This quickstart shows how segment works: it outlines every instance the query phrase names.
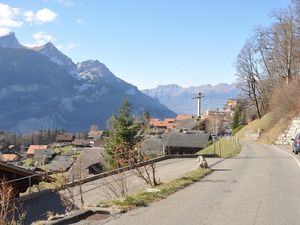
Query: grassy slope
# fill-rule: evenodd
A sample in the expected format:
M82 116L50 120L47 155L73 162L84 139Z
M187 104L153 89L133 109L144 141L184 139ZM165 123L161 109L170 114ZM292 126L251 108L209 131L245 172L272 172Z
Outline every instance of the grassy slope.
M214 152L217 157L232 157L237 155L241 150L241 146L238 142L237 144L234 139L220 139L220 141L217 141L215 144L215 153L214 150L214 146L213 144L204 149L199 151L197 154L202 155L214 155ZM220 150L221 148L221 152Z
M247 140L247 139L246 135L248 130L252 130L255 131L259 128L263 130L263 131L259 139L259 142L263 143L267 143L269 144L274 143L277 139L277 138L288 126L290 122L290 119L284 118L280 118L282 119L276 121L272 118L272 114L268 113L260 119L257 119L249 123L239 131L237 132L236 137L240 138L241 139Z

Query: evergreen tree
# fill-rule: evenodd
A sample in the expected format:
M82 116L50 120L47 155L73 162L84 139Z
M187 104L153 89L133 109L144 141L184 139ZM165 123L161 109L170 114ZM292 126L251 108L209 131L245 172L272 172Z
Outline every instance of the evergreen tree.
M239 127L240 117L239 119L240 115L240 108L238 104L237 104L234 109L233 115L232 128L234 130Z
M109 132L109 136L107 139L107 143L105 149L105 156L108 168L110 169L115 168L120 166L118 160L125 160L130 155L129 152L133 149L137 142L136 137L138 130L138 126L134 125L133 120L132 112L132 108L130 103L126 97L124 102L119 111L119 115L114 115L112 118L112 128Z

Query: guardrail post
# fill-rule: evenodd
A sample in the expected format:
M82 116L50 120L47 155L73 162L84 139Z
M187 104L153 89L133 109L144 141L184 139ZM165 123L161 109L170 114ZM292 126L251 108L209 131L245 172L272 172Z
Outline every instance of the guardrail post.
M31 194L31 176L29 176L29 194Z

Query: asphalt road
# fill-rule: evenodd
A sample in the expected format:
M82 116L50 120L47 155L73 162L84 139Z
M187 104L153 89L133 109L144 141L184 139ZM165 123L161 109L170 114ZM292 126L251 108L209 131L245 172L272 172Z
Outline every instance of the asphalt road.
M105 225L220 225L300 225L300 199L297 194L300 188L300 156L293 157L288 154L289 148L280 149L274 146L246 143L242 151L238 157L226 160L213 167L214 172L199 182L192 185L170 196L166 199L152 204L148 207L137 209L110 219ZM98 224L104 224L100 220Z

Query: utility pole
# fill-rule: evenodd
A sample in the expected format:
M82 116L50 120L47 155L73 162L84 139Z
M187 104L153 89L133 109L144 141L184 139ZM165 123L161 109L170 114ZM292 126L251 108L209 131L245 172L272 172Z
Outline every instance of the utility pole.
M197 99L197 117L200 118L201 116L201 100L204 96L203 93L199 92L197 96L193 97L193 99Z

